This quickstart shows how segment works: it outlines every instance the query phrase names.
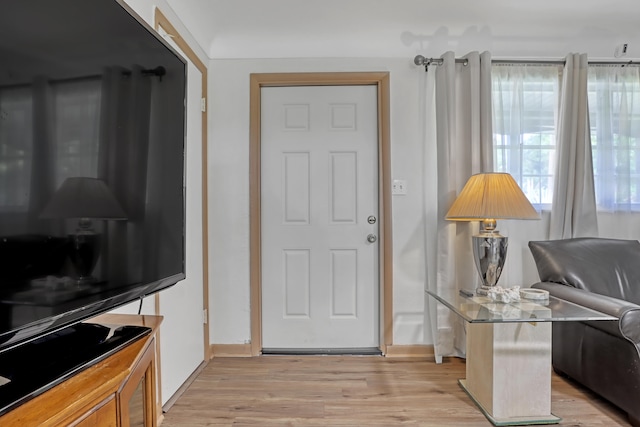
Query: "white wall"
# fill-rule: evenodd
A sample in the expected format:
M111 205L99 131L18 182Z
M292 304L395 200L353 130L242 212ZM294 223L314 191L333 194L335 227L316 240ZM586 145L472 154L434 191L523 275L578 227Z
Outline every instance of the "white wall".
M433 176L433 171L424 168L423 158L432 148L422 146L419 96L424 70L411 64L415 54L437 57L449 49L461 56L471 50L490 50L494 58L560 58L571 52L587 52L591 58L610 58L619 42L630 42L631 50L628 58L637 57L639 42L637 26L628 22L638 4L630 0L616 0L617 9L628 13L613 13L612 8L600 12L588 7L596 25L574 19L561 23L557 22L566 5L551 0L543 7L537 4L500 7L501 2L493 2L494 8L479 4L482 14L440 2L436 5L413 0L406 5L409 10L387 2L386 9L356 8L354 17L376 25L361 25L349 18L340 19L336 32L326 16L321 20L290 19L287 25L274 21L283 9L258 2L248 9L245 2L212 2L200 0L157 0L158 4L203 59L205 50L213 57L232 59L209 59L209 198L210 256L209 260L211 344L236 344L248 342L250 338L249 266L249 74L267 72L389 71L391 76L391 134L392 178L408 180L408 195L393 197L394 305L394 344L430 343L429 333L424 334L424 281L425 273L422 207L433 198L424 192L423 182ZM537 274L526 245L527 240L543 239L548 219L545 214L541 222L502 221L498 227L510 238L509 255L501 283L527 285L537 280ZM126 0L142 17L152 22L153 10L147 0ZM324 13L336 9L329 3L311 3L301 9L307 15L318 8ZM185 28L168 6L170 2L190 26ZM204 48L197 46L191 34L196 35ZM558 8L550 16L548 6ZM304 30L297 25L304 21Z
M412 65L410 59L307 59L275 60L211 60L210 65L209 91L210 133L209 170L210 275L212 287L210 293L211 327L211 343L232 344L248 342L250 338L249 243L249 73L280 72L390 71L391 80L391 141L393 178L408 180L408 194L404 196L393 196L394 306L394 344L422 343L424 318L423 298L424 280L424 245L422 239L422 180L421 157L414 154L422 152L418 111L418 87L421 70Z
M209 197L210 249L210 282L211 344L234 344L250 342L249 237L249 73L286 72L386 71L390 73L391 131L391 178L407 180L408 195L392 195L393 221L393 344L431 344L428 320L425 315L424 292L426 275L423 206L435 200L425 189L424 183L435 179L435 170L425 169L425 157L434 154L433 148L423 145L420 94L424 87L424 69L413 65L411 58L351 59L273 59L251 60L211 60L210 65L209 93L210 105ZM544 239L545 220L537 222L501 221L499 229L510 238L509 255L502 281L511 285L530 285L539 279L533 261L526 246L527 240Z
M168 19L172 23L176 29L193 50L196 55L206 64L208 60L208 56L193 36L190 30L176 14L172 8L166 0L158 0L151 2L148 0L117 0L126 4L150 26L154 27L154 19L155 9L158 8Z

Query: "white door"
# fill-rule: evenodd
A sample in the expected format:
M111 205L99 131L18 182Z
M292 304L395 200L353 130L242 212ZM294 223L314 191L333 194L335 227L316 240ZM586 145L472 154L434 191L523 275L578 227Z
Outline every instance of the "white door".
M378 230L378 152L377 87L373 85L353 86L320 86L266 87L261 89L261 169L262 339L263 349L325 349L377 347L379 343Z

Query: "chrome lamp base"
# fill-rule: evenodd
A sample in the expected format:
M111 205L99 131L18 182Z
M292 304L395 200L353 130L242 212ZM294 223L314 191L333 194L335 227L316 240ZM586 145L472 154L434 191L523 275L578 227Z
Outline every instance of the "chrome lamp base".
M480 295L487 295L487 291L496 285L501 275L507 252L508 238L499 234L497 230L483 231L479 234L472 237L475 264L482 280L482 285L475 291Z

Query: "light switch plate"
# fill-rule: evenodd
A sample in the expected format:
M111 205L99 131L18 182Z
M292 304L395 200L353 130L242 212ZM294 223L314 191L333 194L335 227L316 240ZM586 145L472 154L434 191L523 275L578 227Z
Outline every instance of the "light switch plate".
M392 194L397 195L406 195L407 193L407 182L406 180L394 179L392 183Z

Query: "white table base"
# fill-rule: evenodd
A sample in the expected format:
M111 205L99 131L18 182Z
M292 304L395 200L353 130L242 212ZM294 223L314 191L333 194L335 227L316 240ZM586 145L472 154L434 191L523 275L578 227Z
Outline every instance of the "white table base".
M467 332L466 343L467 347L466 380L460 380L460 384L493 424L498 426L559 423L562 419L551 414L551 322L522 322L518 323L466 323Z

